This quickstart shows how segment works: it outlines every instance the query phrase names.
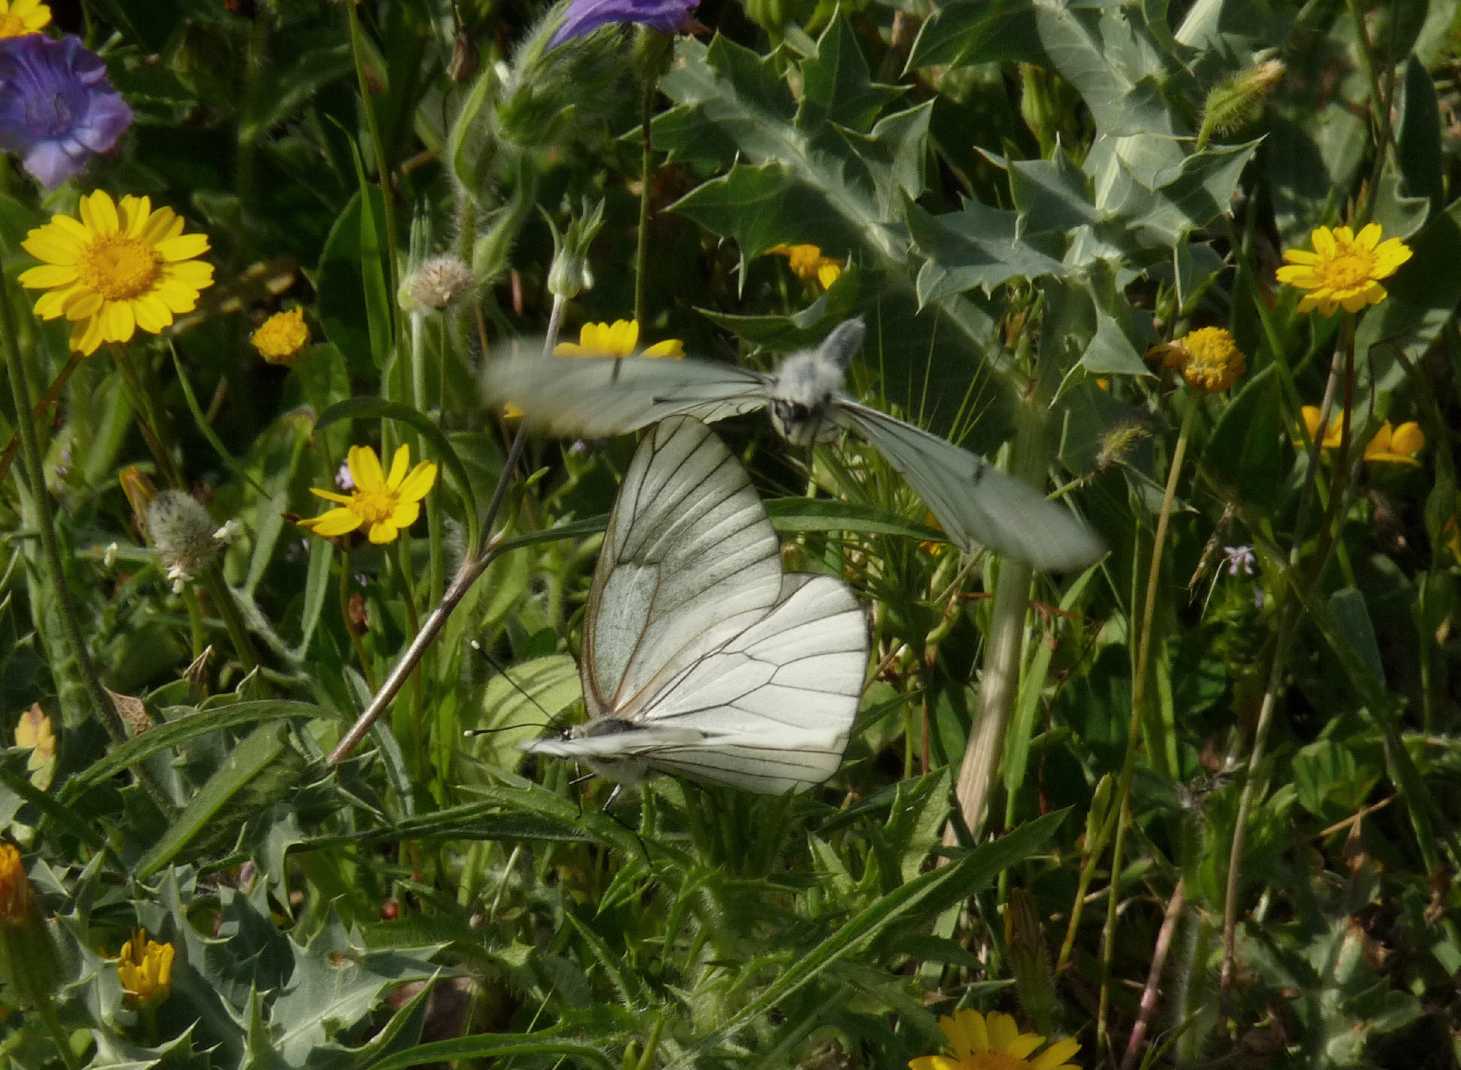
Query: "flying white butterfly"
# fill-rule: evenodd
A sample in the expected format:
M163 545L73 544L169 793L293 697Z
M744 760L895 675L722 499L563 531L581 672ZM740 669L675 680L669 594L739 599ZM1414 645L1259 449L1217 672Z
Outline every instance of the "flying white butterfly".
M847 585L827 575L783 574L778 538L743 468L716 435L697 419L675 418L662 422L639 444L611 513L589 597L580 670L589 720L561 737L525 744L526 751L582 760L599 774L630 783L655 770L761 793L797 792L827 780L838 768L860 700L869 644L862 610Z
M819 347L789 355L771 375L733 365L694 360L618 360L610 357L547 361L536 355L514 355L490 362L485 374L485 391L490 402L516 404L533 426L558 434L598 438L628 432L674 415L689 415L708 422L769 407L772 424L790 442L801 445L828 440L843 430L859 434L877 448L922 497L951 539L969 552L981 546L1041 568L1062 571L1084 568L1106 552L1102 539L1064 507L1047 499L1033 487L992 467L983 459L932 434L851 399L842 389L847 364L861 346L866 331L862 319L848 319L835 328Z

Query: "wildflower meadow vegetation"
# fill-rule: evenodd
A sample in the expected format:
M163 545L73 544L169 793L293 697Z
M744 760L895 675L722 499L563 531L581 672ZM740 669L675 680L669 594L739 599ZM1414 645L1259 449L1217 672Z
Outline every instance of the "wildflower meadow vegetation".
M0 0L0 1066L42 1068L770 1067L986 1070L1176 1067L1443 1068L1461 1065L1461 546L1455 456L1461 401L1461 11L1453 0L743 0ZM701 360L765 373L837 329L861 346L847 367L846 397L955 443L1052 498L1066 536L972 459L911 437L912 460L848 433L781 435L792 410L773 393L710 415L776 529L769 574L855 599L868 650L834 671L857 710L829 780L790 794L741 790L689 774L607 779L642 726L597 709L593 642L667 609L646 589L595 582L608 517L646 431L601 438L545 435L526 396L487 399L493 363L535 353L586 421L651 365L660 380ZM795 758L802 711L782 693L740 745ZM947 520L967 504L1013 534L992 554ZM567 740L599 747L584 765L522 748L600 717ZM710 598L680 638L711 645L731 600ZM1036 543L1071 535L1066 572L1037 569Z

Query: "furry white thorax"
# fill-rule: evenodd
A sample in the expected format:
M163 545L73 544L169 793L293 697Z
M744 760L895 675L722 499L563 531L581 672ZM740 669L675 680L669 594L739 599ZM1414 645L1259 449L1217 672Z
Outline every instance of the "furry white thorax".
M844 381L844 368L819 350L808 350L790 356L782 363L770 385L769 412L776 431L790 443L803 446L835 437L838 428L827 418L832 400L840 391Z

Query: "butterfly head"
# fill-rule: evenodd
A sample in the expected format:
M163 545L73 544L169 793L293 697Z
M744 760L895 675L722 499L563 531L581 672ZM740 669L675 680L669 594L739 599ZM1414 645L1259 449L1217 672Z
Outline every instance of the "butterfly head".
M832 407L843 385L847 365L862 343L866 329L860 317L840 323L817 348L802 351L788 357L779 368L771 384L769 410L773 424L780 435L795 445L807 445L834 437L837 429L834 421L829 418Z

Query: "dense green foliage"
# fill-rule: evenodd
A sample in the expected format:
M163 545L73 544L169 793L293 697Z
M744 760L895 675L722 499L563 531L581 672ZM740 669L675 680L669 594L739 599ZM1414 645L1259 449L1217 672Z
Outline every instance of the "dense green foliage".
M50 193L0 155L4 475L0 505L0 825L21 852L39 908L9 926L46 925L58 960L42 985L0 970L0 1065L39 1067L899 1067L945 1046L936 1019L957 1007L1010 1011L1032 1032L1078 1038L1080 1066L1452 1067L1461 1062L1461 839L1455 430L1460 425L1461 19L1453 0L1149 0L950 0L945 5L705 0L693 35L614 27L548 48L560 12L480 0L97 1L55 7L57 25L97 50L137 119L117 150ZM817 791L776 799L657 778L602 811L609 786L550 759L525 761L517 744L582 716L576 656L600 534L635 442L526 439L520 464L506 464L517 426L480 400L479 369L517 340L637 315L643 344L679 337L690 354L765 367L855 314L869 325L850 391L1060 493L1104 536L1111 553L1082 575L1050 576L942 543L924 506L876 452L855 440L789 450L762 416L719 425L767 500L790 566L843 576L868 609L873 652L859 720L840 773ZM35 318L25 235L97 188L170 206L209 238L216 281L172 328L74 357L63 321ZM439 466L418 521L391 543L306 533L353 444ZM1361 311L1298 311L1303 291L1275 280L1283 249L1314 249L1313 229L1375 223L1414 252ZM179 574L145 503L171 486L238 533ZM139 927L175 948L170 994L147 1007L124 993L114 955ZM1193 386L1183 339L1204 326L1229 330L1247 367L1228 389ZM449 614L359 746L330 756L445 598ZM273 312L302 307L313 340L283 365L262 361L249 336ZM472 284L437 311L419 303L423 262L456 255ZM841 269L803 279L776 247L803 242ZM30 746L44 714L57 745ZM1344 412L1347 433L1313 436Z

